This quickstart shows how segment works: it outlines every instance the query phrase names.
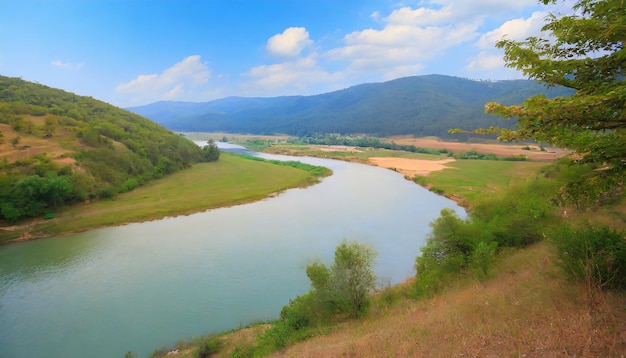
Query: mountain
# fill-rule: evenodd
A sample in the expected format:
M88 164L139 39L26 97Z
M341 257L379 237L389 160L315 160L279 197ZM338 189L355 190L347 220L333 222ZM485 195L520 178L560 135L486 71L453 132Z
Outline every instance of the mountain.
M550 97L571 95L573 91L563 88L548 88L534 81L524 80L514 80L493 82L479 81L440 75L428 75L402 78L382 83L364 84L329 93L311 96L290 96L266 98L253 98L231 97L202 103L182 102L159 102L143 106L127 108L128 110L149 118L172 130L183 131L221 131L235 133L303 135L313 133L367 134L383 136L409 134L420 136L433 135L447 137L449 128L463 128L468 129L502 125L502 119L484 113L484 103L494 101L510 105L522 103L526 98L538 94L545 94Z
M22 218L36 216L52 210L56 206L81 201L111 196L118 192L128 191L151 180L188 167L195 162L204 160L203 153L194 143L141 116L94 99L14 78L0 76L0 170L0 218L15 223Z

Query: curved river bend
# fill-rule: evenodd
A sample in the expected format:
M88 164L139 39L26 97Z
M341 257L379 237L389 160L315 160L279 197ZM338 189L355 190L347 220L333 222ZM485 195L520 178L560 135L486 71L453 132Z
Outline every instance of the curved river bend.
M296 158L301 161L331 168L335 173L316 185L303 189L291 189L277 196L253 203L186 216L91 231L69 237L53 238L2 246L0 250L0 357L123 357L126 352L134 351L144 358L156 348L174 345L179 339L232 329L262 320L275 319L288 300L308 291L310 284L303 269L310 260L332 261L335 247L344 239L369 243L378 253L376 271L380 285L395 284L413 275L413 262L430 229L429 224L443 208L453 208L463 217L465 212L452 201L429 192L392 171L365 165L318 158ZM282 156L262 155L269 158L294 159Z

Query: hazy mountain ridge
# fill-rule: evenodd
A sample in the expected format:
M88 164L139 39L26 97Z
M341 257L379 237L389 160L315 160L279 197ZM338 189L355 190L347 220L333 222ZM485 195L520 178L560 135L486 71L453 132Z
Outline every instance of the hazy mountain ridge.
M311 133L326 133L388 135L410 134L420 136L430 135L449 136L448 129L460 127L467 129L504 124L501 119L484 113L484 104L491 101L507 104L520 104L528 97L542 93L551 97L569 95L574 91L564 88L548 88L534 81L524 80L513 80L493 82L472 80L440 75L429 75L402 78L382 83L371 83L358 85L334 92L310 96L291 96L260 98L230 97L202 103L162 101L143 106L127 108L133 112L145 116L172 130L187 131L219 131L262 134L278 133L296 135Z

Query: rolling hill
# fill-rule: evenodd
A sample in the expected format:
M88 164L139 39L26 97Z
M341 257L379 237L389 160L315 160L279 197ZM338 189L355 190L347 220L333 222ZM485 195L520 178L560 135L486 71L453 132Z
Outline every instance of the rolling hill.
M143 117L97 100L15 78L0 76L0 218L12 223L26 217L32 217L53 211L55 207L70 203L112 196L119 192L128 191L149 181L188 167L196 162L204 160L204 152L192 142Z
M149 118L171 130L184 131L221 131L233 133L302 135L314 133L363 134L382 136L405 135L449 137L448 128L471 129L503 124L501 119L484 113L484 104L491 101L507 104L520 104L530 96L543 93L551 97L568 95L574 92L564 88L548 88L534 81L516 80L493 82L477 81L441 75L429 75L402 78L382 83L363 84L334 92L311 96L291 96L264 98L231 97L202 103L162 101L143 106L127 108L128 110Z

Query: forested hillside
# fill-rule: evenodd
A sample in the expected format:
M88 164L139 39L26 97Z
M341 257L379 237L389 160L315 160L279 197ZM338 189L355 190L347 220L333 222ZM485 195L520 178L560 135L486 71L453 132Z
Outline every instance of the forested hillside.
M191 166L194 162L217 159L213 151L209 156L208 149L202 150L192 142L171 132L147 119L97 100L15 78L0 76L0 218L13 224L23 218L46 214L51 215L55 207L69 203L113 196L117 193L131 190L148 181Z
M292 96L268 98L249 98L233 97L202 103L176 102L159 102L145 106L129 108L133 112L143 115L172 130L187 131L222 131L236 133L305 135L313 133L365 134L382 136L405 135L449 137L448 129L453 128L471 129L502 124L502 120L484 113L484 104L493 101L508 104L521 104L523 100L533 95L544 93L551 97L569 95L573 92L561 87L548 88L533 81L517 80L493 82L477 81L441 75L429 75L403 78L383 83L363 84L335 92L311 96Z

